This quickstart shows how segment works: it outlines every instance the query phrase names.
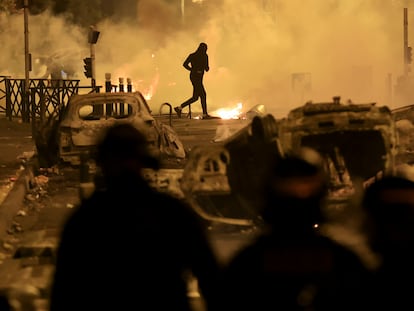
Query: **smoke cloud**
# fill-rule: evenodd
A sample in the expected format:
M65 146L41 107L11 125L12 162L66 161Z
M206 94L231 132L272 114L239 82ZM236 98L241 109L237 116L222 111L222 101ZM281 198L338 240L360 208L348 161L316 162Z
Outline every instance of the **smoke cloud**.
M408 25L414 24L414 8L410 8L407 1L348 0L314 0L310 1L294 0L203 0L193 1L139 0L137 7L137 22L118 20L106 20L95 27L101 32L95 48L97 85L105 86L105 73L112 73L112 84L118 84L118 78L131 78L134 88L151 97L149 102L155 112L164 101L176 106L191 96L192 90L188 72L181 66L187 55L195 50L200 42L207 42L211 70L205 74L204 82L207 92L209 112L222 107L231 107L240 102L248 109L258 104L264 104L267 110L277 117L283 116L291 109L308 101L331 101L333 96L341 96L343 101L350 99L354 102L376 102L381 105L395 106L390 97L390 90L403 73L403 7L408 8ZM90 55L90 47L87 41L87 30L80 29L47 12L29 18L29 48L33 61L33 69L30 73L30 78L39 78L44 74L45 66L34 60L51 55L87 87L91 82L84 77L82 59ZM10 16L0 16L0 25L3 48L0 54L0 74L20 78L24 77L24 26L23 14ZM408 45L414 45L413 28L408 26ZM192 105L194 111L201 111L199 102Z

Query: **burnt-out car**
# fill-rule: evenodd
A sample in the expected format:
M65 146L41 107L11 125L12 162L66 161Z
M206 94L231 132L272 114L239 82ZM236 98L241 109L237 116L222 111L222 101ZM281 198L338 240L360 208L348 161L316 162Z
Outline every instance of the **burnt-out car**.
M244 127L240 129L227 138L213 146L197 146L190 151L180 182L183 194L200 216L209 222L224 224L236 230L244 230L257 227L263 223L260 214L263 202L262 191L263 182L271 160L275 157L281 157L281 151L277 138L277 121L271 114L254 115L252 120Z
M323 154L327 160L334 177L342 184L349 180L354 181L358 179L366 181L378 174L392 170L395 165L395 159L397 139L397 134L394 120L390 109L386 106L379 106L374 103L359 104L351 103L341 103L339 97L334 97L333 102L325 102L317 103L309 102L304 105L290 111L287 117L279 121L278 134L282 147L286 151L304 146L314 148Z
M162 160L170 158L179 159L184 159L186 155L184 147L178 136L172 127L157 120L152 116L150 107L140 92L118 92L77 94L72 96L54 123L46 125L46 129L50 132L42 142L46 142L46 148L42 148L41 144L37 143L38 151L46 149L49 153L48 166L54 162L60 162L76 166L81 164L81 155L91 155L94 151L99 135L104 129L119 123L128 123L133 125L144 132L154 151ZM50 158L50 152L54 156Z
M388 106L379 106L375 103L340 103L340 97L334 97L332 102L309 102L290 111L286 117L278 121L278 138L285 153L303 147L310 147L320 152L325 158L331 180L330 185L330 206L335 208L330 209L335 215L337 211L342 212L350 197L382 174L391 172L395 169L398 138L394 119Z

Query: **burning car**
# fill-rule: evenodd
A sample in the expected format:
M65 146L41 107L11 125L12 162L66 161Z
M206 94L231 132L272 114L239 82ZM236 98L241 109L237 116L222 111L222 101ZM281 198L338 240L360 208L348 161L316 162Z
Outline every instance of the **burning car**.
M99 134L104 129L118 123L130 123L144 132L154 151L162 161L171 158L185 159L186 155L184 147L178 136L172 127L157 120L152 116L150 107L140 92L118 92L77 94L72 96L54 124L48 124L42 128L47 134L39 135L42 139L36 139L36 145L39 153L47 154L48 166L57 161L76 166L81 164L81 156L93 153Z

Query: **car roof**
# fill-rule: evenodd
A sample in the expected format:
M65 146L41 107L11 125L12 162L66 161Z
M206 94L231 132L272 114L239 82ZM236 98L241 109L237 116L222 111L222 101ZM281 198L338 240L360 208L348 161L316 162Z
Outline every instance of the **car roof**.
M69 101L69 105L72 106L85 103L89 103L93 104L94 101L109 101L117 99L127 99L132 100L130 99L135 99L139 102L144 105L148 112L152 112L147 102L140 91L136 91L134 92L113 92L97 93L79 94L75 94L71 96Z

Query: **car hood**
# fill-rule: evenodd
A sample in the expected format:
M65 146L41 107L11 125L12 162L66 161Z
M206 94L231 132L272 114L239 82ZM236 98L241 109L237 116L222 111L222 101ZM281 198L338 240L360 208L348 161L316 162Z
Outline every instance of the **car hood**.
M67 129L70 133L73 144L77 146L91 146L96 144L101 134L108 128L118 124L126 123L131 124L135 126L144 132L149 132L149 127L143 122L145 121L131 123L130 121L123 119L124 120L112 119L107 119L93 122L89 121L73 121Z

